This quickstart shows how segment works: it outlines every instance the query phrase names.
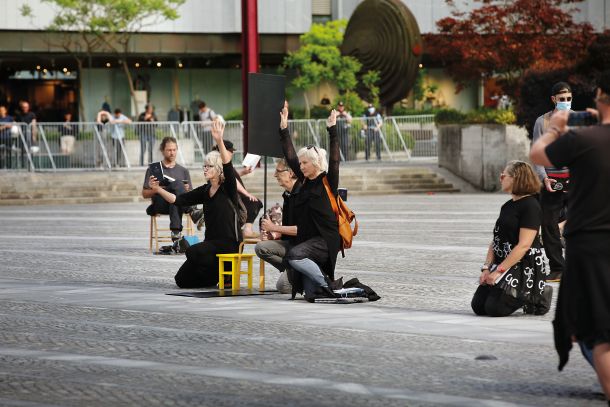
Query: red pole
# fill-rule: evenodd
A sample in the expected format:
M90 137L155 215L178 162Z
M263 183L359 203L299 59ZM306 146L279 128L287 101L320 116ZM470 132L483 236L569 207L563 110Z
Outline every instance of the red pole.
M244 128L243 135L243 139L244 153L248 151L248 73L258 73L259 61L258 31L257 20L257 0L241 0L242 12L242 34L241 38L242 54L242 107Z

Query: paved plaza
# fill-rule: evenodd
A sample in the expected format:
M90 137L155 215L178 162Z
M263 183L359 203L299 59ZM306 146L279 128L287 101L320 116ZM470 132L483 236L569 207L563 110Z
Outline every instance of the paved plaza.
M551 325L554 309L546 316L524 316L521 311L508 318L475 317L469 307L499 208L508 196L500 194L433 194L351 197L349 203L359 217L360 231L345 259L339 258L336 276L356 277L382 295L381 301L361 304L312 304L280 294L223 298L194 298L173 296L168 293L202 291L177 289L172 279L184 256L154 256L148 253L148 217L144 215L145 203L91 205L0 207L0 406L39 407L74 406L427 406L448 405L471 406L605 406L594 372L575 350L564 372L558 372ZM274 288L278 272L268 266L267 288Z

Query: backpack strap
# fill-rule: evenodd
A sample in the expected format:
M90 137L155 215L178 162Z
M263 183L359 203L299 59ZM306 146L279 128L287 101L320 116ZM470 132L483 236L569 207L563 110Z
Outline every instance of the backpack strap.
M328 181L326 176L324 176L323 179L324 186L330 201L332 209L338 222L339 222L339 212L336 200L336 198L332 192ZM344 251L343 244L341 244L341 249L342 257L345 257Z
M331 203L332 209L335 214L338 220L339 214L339 212L338 207L336 202L336 198L332 192L328 181L326 176L324 176L323 179L324 186L328 196Z

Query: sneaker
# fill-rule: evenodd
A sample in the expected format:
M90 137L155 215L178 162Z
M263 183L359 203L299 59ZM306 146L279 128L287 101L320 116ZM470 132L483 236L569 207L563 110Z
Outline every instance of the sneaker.
M176 242L177 241L182 237L181 232L182 231L176 231L172 230L171 233L171 238L172 242Z
M193 223L197 224L204 214L202 209L196 209L190 212L190 216L193 222Z

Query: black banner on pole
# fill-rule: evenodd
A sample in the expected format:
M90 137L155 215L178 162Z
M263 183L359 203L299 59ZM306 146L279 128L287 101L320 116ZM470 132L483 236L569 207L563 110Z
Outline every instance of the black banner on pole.
M280 112L283 107L285 99L285 76L254 73L248 73L248 152L259 155L279 158L284 157L279 139L279 134Z

